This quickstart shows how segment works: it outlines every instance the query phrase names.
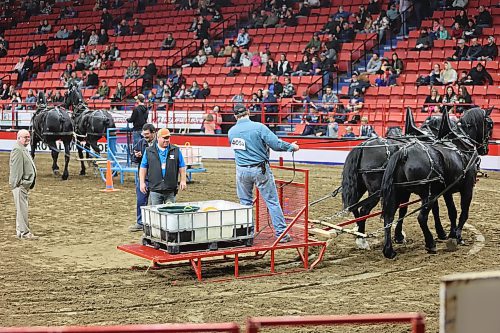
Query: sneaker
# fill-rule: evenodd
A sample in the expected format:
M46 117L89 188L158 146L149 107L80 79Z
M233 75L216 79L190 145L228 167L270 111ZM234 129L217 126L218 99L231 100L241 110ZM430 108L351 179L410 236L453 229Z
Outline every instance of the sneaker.
M136 232L143 231L143 225L139 224L137 224L137 223L129 227L129 232Z
M39 238L40 237L36 236L30 232L26 232L28 233L20 234L18 237L19 239L24 240L35 240Z
M292 237L290 235L286 234L279 242L280 243L287 243L292 241Z

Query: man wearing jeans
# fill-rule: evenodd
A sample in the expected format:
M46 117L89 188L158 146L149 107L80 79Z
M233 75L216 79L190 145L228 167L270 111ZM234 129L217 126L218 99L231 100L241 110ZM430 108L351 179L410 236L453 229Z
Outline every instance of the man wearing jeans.
M294 143L288 143L281 140L267 127L260 123L249 120L249 111L243 106L239 106L233 110L238 122L231 128L228 134L232 149L235 151L237 194L242 205L252 206L253 202L253 189L256 185L265 201L270 214L275 231L275 235L278 239L285 230L287 226L285 220L279 201L276 187L273 175L269 166L269 148L278 151L286 151L293 152L299 150L299 146ZM287 242L291 240L290 235L285 235L279 242Z
M175 197L179 189L182 190L186 189L186 168L183 156L180 150L177 146L170 144L170 130L163 128L157 132L157 143L145 149L145 153L142 159L139 172L140 185L140 189L142 193L146 194L149 187L151 204L158 205L168 202L175 202ZM149 182L149 186L146 184L146 176ZM180 184L179 181L179 173L180 175Z

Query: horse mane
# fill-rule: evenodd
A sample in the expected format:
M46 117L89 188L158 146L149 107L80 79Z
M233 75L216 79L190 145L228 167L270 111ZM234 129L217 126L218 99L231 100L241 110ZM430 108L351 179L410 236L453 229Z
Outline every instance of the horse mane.
M416 126L411 108L407 107L406 111L405 124L405 135L424 136L428 134L424 132L424 131Z

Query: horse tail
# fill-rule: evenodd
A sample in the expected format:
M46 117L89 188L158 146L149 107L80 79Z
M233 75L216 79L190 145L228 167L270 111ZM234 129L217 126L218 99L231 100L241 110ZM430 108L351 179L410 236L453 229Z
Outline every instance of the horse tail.
M392 155L386 167L382 180L381 195L382 199L382 203L384 215L388 214L392 216L395 214L397 206L396 197L395 185L394 184L395 179L396 171L400 163L405 161L407 157L406 149L403 148Z
M361 158L362 154L362 150L361 145L351 150L347 157L345 161L343 170L342 175L342 199L344 208L348 207L358 202L360 198L361 194L360 194L358 181L359 176L358 171Z

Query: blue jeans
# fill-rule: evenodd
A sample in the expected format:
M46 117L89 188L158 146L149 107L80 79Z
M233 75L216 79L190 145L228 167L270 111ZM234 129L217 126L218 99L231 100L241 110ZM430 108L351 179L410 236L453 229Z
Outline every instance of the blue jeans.
M254 185L256 186L266 203L275 231L276 237L279 237L285 230L287 226L285 220L282 209L280 205L276 187L273 175L268 165L266 163L266 173L263 175L260 167L236 167L236 176L237 194L240 200L240 204L248 206L252 206L253 202L253 191Z
M137 224L142 225L143 225L142 218L142 214L141 207L146 206L148 203L149 191L145 194L140 191L140 183L137 179L136 182L136 196L137 220ZM149 186L147 181L145 185Z
M150 194L151 201L151 205L160 205L169 202L175 203L175 192L160 193L151 191Z
M141 131L133 131L132 136L133 134L133 146L135 146L142 138Z

